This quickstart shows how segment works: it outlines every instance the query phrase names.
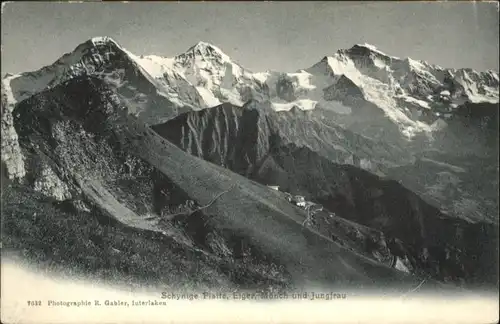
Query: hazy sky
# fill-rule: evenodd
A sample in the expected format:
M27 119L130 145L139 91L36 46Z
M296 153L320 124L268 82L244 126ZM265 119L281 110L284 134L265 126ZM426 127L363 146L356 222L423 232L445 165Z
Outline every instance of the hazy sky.
M4 6L1 22L2 44L1 74L30 71L52 63L64 53L71 51L79 44L93 36L107 35L112 37L124 47L136 54L153 54L172 56L181 53L200 40L213 43L242 65L254 71L276 70L289 72L308 67L340 48L348 48L357 43L368 43L376 45L380 50L392 55L424 60L446 67L469 67L479 70L493 69L498 70L499 38L499 19L497 5L493 3L449 2L430 3L374 2L333 2L297 2L251 3L217 2L165 3L10 3Z

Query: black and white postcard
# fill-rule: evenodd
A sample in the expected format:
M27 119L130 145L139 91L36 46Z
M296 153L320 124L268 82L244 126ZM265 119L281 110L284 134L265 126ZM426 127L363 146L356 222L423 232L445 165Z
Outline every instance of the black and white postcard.
M1 31L1 323L493 323L498 321L499 167L499 14L496 2L348 2L320 1L274 2L232 1L154 2L2 2Z

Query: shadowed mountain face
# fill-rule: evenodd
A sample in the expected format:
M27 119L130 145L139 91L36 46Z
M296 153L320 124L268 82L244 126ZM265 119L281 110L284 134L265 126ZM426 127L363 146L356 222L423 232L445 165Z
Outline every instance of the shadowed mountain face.
M306 215L305 211L289 203L282 194L235 173L188 154L164 139L127 112L127 107L106 84L97 79L84 77L73 80L21 102L14 111L16 129L29 171L23 184L9 183L2 192L6 214L4 251L20 251L52 268L62 268L90 272L90 276L109 280L114 277L145 281L152 285L182 289L299 289L309 287L387 287L406 291L419 280L383 264L355 246L355 237L346 239L347 248L316 230L302 225ZM337 236L350 236L358 225L345 223L345 230ZM257 132L248 132L245 148L256 142ZM249 159L260 156L252 150L237 151ZM255 127L249 114L243 127ZM429 279L428 288L437 287L435 282ZM180 278L185 270L189 277Z
M470 127L475 127L481 130L486 133L492 138L496 138L498 145L498 141L499 115L499 104L482 103L478 104L471 103L467 103L457 108L456 114L458 120L459 118L465 126ZM492 145L491 148L498 148Z
M444 214L395 181L383 179L369 172L352 166L335 163L305 146L294 144L294 138L281 135L281 129L298 129L293 123L296 114L305 114L301 112L277 113L253 107L235 107L228 104L210 109L184 114L166 123L151 127L158 133L188 152L266 185L278 185L280 189L293 195L300 194L315 202L320 203L331 213L383 233L383 243L389 247L389 254L405 259L412 272L424 274L439 280L479 284L496 283L496 270L488 266L496 257L498 240L495 226L480 222L475 224ZM334 236L330 231L335 226L324 223L316 229ZM313 128L315 124L304 122L305 127ZM287 118L289 125L283 128L283 121ZM371 236L370 241L381 241ZM364 253L369 253L365 248L361 247Z
M498 191L497 167L498 137L496 133L481 126L481 120L477 119L472 120L466 116L450 119L447 134L435 134L433 145L424 144L419 140L409 143L386 142L361 136L339 125L335 117L320 110L308 111L293 109L288 112L277 112L272 110L269 104L250 101L242 109L228 104L215 108L180 115L165 124L165 127L155 126L154 129L164 136L179 144L181 148L195 155L238 172L248 167L265 158L270 145L269 140L272 133L279 132L281 145L290 144L308 148L334 163L353 165L382 176L401 181L404 186L420 195L429 203L437 207L443 212L449 213L470 221L485 221L497 223L498 200L496 196ZM490 120L496 120L494 111L490 110ZM241 143L249 143L249 147Z

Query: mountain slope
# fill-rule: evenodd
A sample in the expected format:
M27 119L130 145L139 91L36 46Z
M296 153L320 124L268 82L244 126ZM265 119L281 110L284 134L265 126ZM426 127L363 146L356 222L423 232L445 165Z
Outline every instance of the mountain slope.
M110 87L96 78L80 77L35 96L19 104L14 112L15 122L21 145L30 165L43 165L52 169L53 174L69 186L63 203L82 214L111 220L133 230L167 237L166 242L173 239L181 249L193 249L195 254L204 254L208 269L215 269L228 281L242 289L287 288L297 289L309 287L368 287L391 286L400 291L418 283L417 279L361 256L338 245L315 231L303 227L304 211L295 207L278 194L265 187L229 171L189 155L157 135L142 122L127 113L126 102L117 100ZM181 206L191 199L196 206L206 206L190 212L175 213L175 207ZM31 168L25 181L36 181L38 168ZM7 228L13 242L24 230L17 226L17 231ZM240 246L235 242L244 242L246 246ZM158 242L160 248L166 244ZM50 260L51 252L45 256ZM56 247L49 245L48 250Z
M259 101L270 101L274 110L288 110L295 106L305 110L320 108L336 112L340 116L349 115L351 109L357 110L359 101L366 102L374 112L384 118L386 127L393 123L404 136L412 137L421 132L433 132L432 124L437 118L432 111L444 107L448 114L466 102L477 103L498 103L498 73L493 71L477 72L470 69L446 69L438 66L408 58L402 59L384 54L371 45L356 45L346 50L340 50L331 56L327 56L312 67L292 73L276 72L254 73L243 68L214 45L200 42L185 53L171 59L154 57L161 70L173 70L184 76L194 86L203 91L208 106L214 106L220 103L227 102L240 106L251 99Z
M391 245L393 255L406 258L408 266L417 273L424 273L440 280L463 281L469 284L496 282L496 272L488 270L491 260L495 259L497 240L495 226L481 222L473 224L442 213L397 182L380 178L359 168L336 163L311 149L308 144L299 142L306 136L291 137L287 132L300 126L293 124L294 114L305 114L301 110L288 113L280 113L250 106L242 107L223 105L210 109L186 113L167 122L152 127L156 132L189 153L226 168L266 185L278 185L280 189L293 195L302 195L315 202L320 203L330 211L341 217L380 231L385 235L385 245ZM300 122L313 133L313 122L303 117ZM329 232L332 226L325 223L317 230ZM474 248L482 240L488 240L479 251ZM283 121L287 118L289 123L285 126L276 124ZM359 159L358 164L366 163ZM338 232L330 235L339 236Z

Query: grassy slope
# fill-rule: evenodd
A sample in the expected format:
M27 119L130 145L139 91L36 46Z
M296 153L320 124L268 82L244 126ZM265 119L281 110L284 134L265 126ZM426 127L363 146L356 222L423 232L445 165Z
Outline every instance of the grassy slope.
M125 114L115 105L111 104L104 85L95 79L74 81L35 97L21 109L17 125L22 144L27 151L35 145L50 158L67 180L75 179L83 193L82 197L93 202L94 207L91 213L55 212L51 204L45 204L22 187L7 200L8 222L3 229L10 238L9 248L17 250L30 249L43 254L37 259L58 264L68 261L91 272L98 272L104 269L119 277L124 275L134 280L147 279L157 284L165 280L168 285L221 286L225 281L247 287L266 280L283 281L295 288L379 287L397 286L396 289L405 291L418 284L419 279L374 262L338 245L320 234L302 226L304 212L288 203L282 196L266 187L228 170L189 155L158 135L139 120ZM143 194L142 183L136 178L127 186L131 197L120 196L115 180L121 176L116 168L121 164L120 156L124 153L138 157L158 174L148 176L168 180L176 191L202 205L209 203L215 195L232 188L200 213L195 213L183 220L197 249L166 236L136 226L141 220L146 221L146 214L138 212L134 199ZM218 242L245 241L269 261L260 263L278 264L285 279L269 275L268 268L228 258L221 258L214 253L206 253L206 243L209 235L220 235ZM32 218L34 210L40 210L41 218ZM61 248L65 257L58 258L59 252ZM22 199L16 202L17 193ZM35 149L30 154L38 155ZM100 253L93 259L93 253Z

